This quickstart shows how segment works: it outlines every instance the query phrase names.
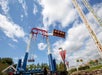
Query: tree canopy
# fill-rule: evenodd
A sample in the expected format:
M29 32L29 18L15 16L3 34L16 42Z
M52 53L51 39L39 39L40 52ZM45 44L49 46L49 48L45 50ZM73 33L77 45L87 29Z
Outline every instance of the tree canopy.
M12 59L13 58L0 58L0 62L6 64L10 65L14 63Z

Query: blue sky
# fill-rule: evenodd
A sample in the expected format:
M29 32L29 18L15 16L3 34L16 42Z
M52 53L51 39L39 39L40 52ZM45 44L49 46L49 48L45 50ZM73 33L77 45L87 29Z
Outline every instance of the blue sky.
M76 61L78 59L83 59L85 63L86 62L92 59L95 59L99 57L98 51L86 28L84 24L81 20L78 13L77 12L73 6L72 1L70 0L29 0L0 0L0 43L1 41L0 48L0 57L12 57L15 63L16 63L19 58L23 58L26 50L28 38L30 32L33 27L40 28L47 30L48 30L49 33L52 33L53 29L58 29L66 32L66 37L65 39L57 37L51 36L49 36L50 43L51 49L53 56L57 61L57 62L62 61L58 51L59 51L58 48L61 47L67 51L67 52L66 60L69 61L70 65L70 66L74 66L77 64ZM35 63L48 63L47 48L47 46L46 39L39 35L35 41L33 39L31 42L30 55L34 54L35 60L34 64ZM101 39L102 33L102 28L95 20L90 12L86 9L81 0L77 0L79 4L82 8L85 13L86 18L87 18L90 23L90 25L93 29L97 35L98 39L102 42L102 37ZM98 17L102 18L102 0L88 0Z

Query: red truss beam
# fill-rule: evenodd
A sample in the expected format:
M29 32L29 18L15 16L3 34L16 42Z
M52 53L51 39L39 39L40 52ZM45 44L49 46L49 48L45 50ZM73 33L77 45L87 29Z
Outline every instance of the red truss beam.
M43 36L48 37L48 32L45 30L37 28L32 28L31 32L33 36L35 34L37 37L37 34L41 34Z

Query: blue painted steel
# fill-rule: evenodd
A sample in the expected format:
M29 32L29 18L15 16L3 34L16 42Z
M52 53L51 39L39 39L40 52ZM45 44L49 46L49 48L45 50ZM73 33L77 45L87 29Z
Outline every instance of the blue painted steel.
M22 62L20 58L18 61L17 68L17 72L19 69L20 67L21 69L21 62Z
M54 58L53 60L54 72L57 70L56 65L56 60Z
M50 71L53 72L54 72L54 64L53 63L52 54L50 54L48 55L49 63Z
M26 67L28 58L28 52L26 52L25 55L23 62L23 66L21 67L25 70L23 71L26 71Z

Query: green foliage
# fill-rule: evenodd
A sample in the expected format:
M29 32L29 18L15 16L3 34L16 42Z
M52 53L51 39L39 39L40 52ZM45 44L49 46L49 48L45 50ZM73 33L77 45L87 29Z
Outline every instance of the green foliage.
M0 58L0 75L8 75L6 73L2 73L2 71L10 65L14 63L13 62L12 58Z
M74 72L78 70L75 68L73 68L69 70L69 74L73 73Z
M0 57L0 61L1 63L1 59Z
M1 74L2 70L3 70L10 65L6 64L0 62L0 71L0 75L6 75L2 73Z
M87 70L89 71L96 70L98 69L102 69L102 63L101 65L93 66L95 67L89 67L91 68Z
M12 58L2 58L1 61L2 63L10 65L14 63L13 62Z
M41 66L42 70L45 66L48 70L49 68L49 67L47 63L42 63Z
M91 65L89 66L98 65L99 61L97 59L95 60L90 60L88 63Z
M65 67L63 62L59 62L61 63L57 65L57 70L60 71L64 71Z
M79 62L79 60L76 60L76 62Z
M83 62L83 59L77 59L76 62Z
M80 59L80 62L83 62L83 59Z
M34 65L31 65L29 67L31 71L34 67L32 66Z
M77 69L80 70L85 70L91 68L87 65L83 66L81 66Z
M27 65L27 69L31 69L30 70L38 68L35 66L37 65L31 64L29 65Z
M36 67L39 68L41 68L41 65L38 63Z
M98 65L99 61L97 59L93 61L96 63L94 64Z
M90 60L89 63L90 65L94 65L94 61L92 60Z
M48 69L49 68L48 64L44 63L40 64L39 63L35 65L35 64L28 65L27 68L27 69L31 69L30 70L38 68L43 69L45 67Z

